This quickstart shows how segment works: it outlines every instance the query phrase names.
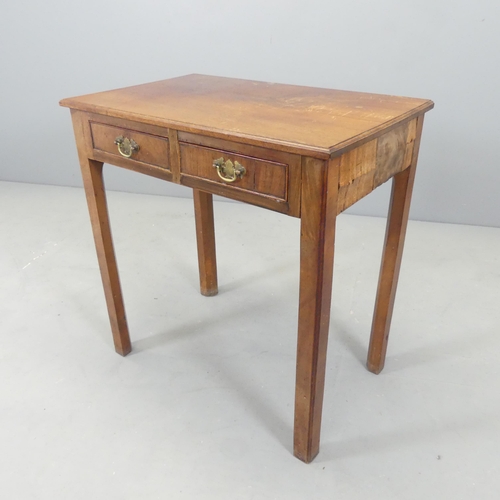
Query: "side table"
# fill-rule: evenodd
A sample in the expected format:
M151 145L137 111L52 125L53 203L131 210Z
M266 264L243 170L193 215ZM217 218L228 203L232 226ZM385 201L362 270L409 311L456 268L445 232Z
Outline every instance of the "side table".
M66 99L59 104L70 108L80 163L116 351L123 356L132 351L112 241L102 173L104 162L193 188L201 293L208 296L218 293L212 196L216 194L301 218L299 313L294 432L294 455L305 462L311 462L319 451L327 343L330 315L336 216L392 177L393 185L368 355L367 368L377 374L383 369L412 193L424 116L434 105L428 100L286 85L200 75L190 75L153 83Z

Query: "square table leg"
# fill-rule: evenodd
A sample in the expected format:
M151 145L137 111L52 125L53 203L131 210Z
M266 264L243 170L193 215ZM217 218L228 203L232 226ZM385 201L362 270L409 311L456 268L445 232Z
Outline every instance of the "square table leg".
M90 216L107 306L113 337L116 352L124 357L132 350L123 301L117 266L112 239L103 178L103 163L86 158L80 155L81 170Z
M380 373L384 367L388 342L389 333L393 310L404 245L417 162L423 123L423 115L418 118L416 139L414 144L411 164L408 168L394 176L383 253L378 286L367 361L367 369L376 374Z
M202 295L209 296L215 296L218 292L215 237L213 207L213 195L193 188L196 231L200 281L200 290Z
M294 455L306 463L311 462L319 451L320 433L330 312L333 269L334 243L339 173L339 159L328 162L305 158L302 171L300 270L299 316L294 431Z

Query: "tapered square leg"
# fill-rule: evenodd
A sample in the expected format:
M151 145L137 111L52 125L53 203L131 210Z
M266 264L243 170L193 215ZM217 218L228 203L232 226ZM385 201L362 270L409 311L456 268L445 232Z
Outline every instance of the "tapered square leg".
M299 316L294 428L294 455L306 463L311 462L319 451L321 420L325 375L326 355L330 315L334 248L335 225L337 210L338 178L338 160L327 162L307 158L303 164L302 174L300 272Z
M118 272L112 239L103 178L103 163L81 157L80 161L83 180L97 253L113 337L116 352L123 356L127 355L131 350L131 346Z
M384 367L387 349L390 328L403 251L417 162L423 123L423 115L417 120L417 132L412 155L411 166L394 176L381 266L367 361L367 369L376 374L380 373Z
M195 189L193 189L197 243L200 281L200 290L203 295L208 296L215 296L218 292L215 237L213 207L213 198L211 194Z

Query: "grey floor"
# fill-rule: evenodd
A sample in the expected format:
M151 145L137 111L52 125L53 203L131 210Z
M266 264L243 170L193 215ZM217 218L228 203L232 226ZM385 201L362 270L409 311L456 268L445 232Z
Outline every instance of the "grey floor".
M500 495L500 229L410 222L386 366L379 377L367 372L364 366L384 230L383 219L343 215L339 218L321 450L313 464L306 465L291 456L298 287L299 221L251 206L221 202L216 204L220 294L210 299L199 295L194 224L191 200L120 193L108 194L115 240L134 351L125 359L114 353L83 192L79 189L0 182L0 496L7 499L385 499L498 499Z

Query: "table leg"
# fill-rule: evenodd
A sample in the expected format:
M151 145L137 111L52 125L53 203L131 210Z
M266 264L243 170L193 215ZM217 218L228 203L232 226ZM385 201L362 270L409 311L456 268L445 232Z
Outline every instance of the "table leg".
M131 345L126 318L118 272L113 245L103 179L103 163L81 157L80 161L83 180L91 221L107 306L116 352L125 357L131 350Z
M195 189L193 189L197 243L200 281L200 290L203 295L208 296L215 296L218 292L215 237L213 209L213 198L211 194Z
M388 342L389 333L402 257L414 181L423 122L423 115L417 120L417 133L410 167L394 176L393 181L390 206L388 216L384 246L371 333L367 362L367 369L376 374L380 373L384 367Z
M300 268L299 320L298 335L294 433L294 455L306 463L311 462L319 451L321 419L325 376L326 355L331 303L335 226L337 207L338 179L338 161L325 162L307 158L303 166L302 182Z

